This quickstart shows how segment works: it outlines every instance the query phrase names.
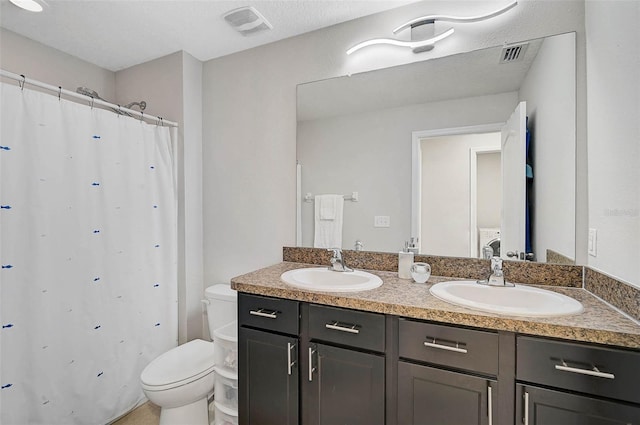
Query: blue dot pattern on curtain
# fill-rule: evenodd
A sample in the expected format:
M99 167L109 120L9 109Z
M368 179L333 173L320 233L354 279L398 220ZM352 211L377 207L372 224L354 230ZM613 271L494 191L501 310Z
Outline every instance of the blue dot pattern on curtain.
M177 344L177 226L170 130L36 92L15 90L2 82L2 140L7 142L0 146L0 215L3 237L0 241L2 332L0 375L0 423L63 424L109 423L144 398L139 382L140 371L154 358Z
M0 383L0 389L3 390L11 388L14 385L10 383ZM2 324L2 330L9 329L15 327L13 323ZM7 212L12 209L11 205L0 205L0 210L7 210ZM0 269L12 269L14 265L8 264L2 264ZM0 151L9 151L12 149L8 146L0 146ZM2 376L0 372L0 379Z

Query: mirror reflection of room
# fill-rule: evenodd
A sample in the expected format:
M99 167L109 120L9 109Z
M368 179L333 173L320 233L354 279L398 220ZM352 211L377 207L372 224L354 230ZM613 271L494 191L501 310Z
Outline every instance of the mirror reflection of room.
M560 263L575 263L575 130L576 126L575 33L518 42L522 54L514 60L504 61L505 45L366 73L298 85L297 159L299 166L299 246L314 247L314 196L328 194L349 195L354 192L359 194L358 202L345 201L343 211L342 248L395 253L413 238L421 254L481 258L488 255L488 248L504 258ZM503 128L520 103L523 109L522 141L517 154L517 164L502 155L500 178L478 176L476 157L484 150L500 152L506 140L467 146L456 156L446 156L431 167L441 167L440 173L416 165L426 154L423 149L430 141L473 131L479 135L509 132ZM434 197L432 184L450 191L442 191L440 199ZM493 198L479 206L478 197L482 200ZM483 216L490 208L491 218ZM416 148L417 139L425 140Z
M500 230L502 191L501 160L500 146L501 140L499 132L489 132L437 137L420 138L421 156L421 178L420 253L430 255L438 255L460 257L476 257L483 252L484 247L491 248L491 256L500 254ZM475 219L478 236L474 242L470 237L469 220L472 215Z

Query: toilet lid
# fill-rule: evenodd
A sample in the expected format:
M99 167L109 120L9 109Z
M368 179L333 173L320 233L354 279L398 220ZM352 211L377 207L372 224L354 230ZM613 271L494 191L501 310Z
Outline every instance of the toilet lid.
M214 347L212 342L196 339L174 348L161 355L151 362L143 371L141 375L141 380L144 385L151 386L162 386L177 383L211 370L214 364Z
M205 290L205 297L208 299L219 299L227 301L236 302L237 300L237 291L231 289L230 284L217 284L207 287Z

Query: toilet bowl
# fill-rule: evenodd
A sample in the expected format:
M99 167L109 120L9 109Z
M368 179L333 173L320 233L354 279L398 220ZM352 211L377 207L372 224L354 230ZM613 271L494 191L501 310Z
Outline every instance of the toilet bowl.
M165 425L177 423L188 424L208 424L207 397L214 385L214 378L213 343L202 340L196 339L168 351L151 362L143 371L141 375L141 382L144 393L151 402L161 407L161 413L160 424Z
M176 425L181 424L208 425L208 396L214 389L215 377L214 368L215 364L214 343L200 339L196 339L167 351L153 360L143 371L140 377L142 389L149 400L161 408L160 425ZM207 310L211 337L214 338L214 330L236 319L237 294L228 285L215 285L205 290Z

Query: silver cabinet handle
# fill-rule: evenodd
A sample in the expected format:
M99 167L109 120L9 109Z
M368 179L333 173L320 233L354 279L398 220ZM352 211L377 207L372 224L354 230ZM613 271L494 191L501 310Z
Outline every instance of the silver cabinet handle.
M453 347L436 343L436 339L434 338L431 343L426 341L425 340L424 345L428 347L435 348L443 350L451 351L459 353L467 353L467 349L459 347L459 343L456 343L456 347Z
M357 325L353 325L345 326L342 325L338 322L335 322L326 324L325 325L326 328L339 331L356 334L359 334L359 330L355 328L357 327Z
M262 309L254 310L250 310L250 315L252 315L273 319L277 319L277 311L273 311L265 310L261 308Z
M524 395L524 416L523 421L524 425L529 425L529 394L525 390Z
M488 425L492 425L493 410L492 405L492 388L490 383L488 383Z
M563 371L575 373L592 376L609 379L615 379L615 375L611 373L601 372L594 365L593 370L569 367L563 360L562 365L555 365L555 369Z
M292 368L295 364L295 360L292 361L292 351L296 346L295 344L287 343L287 367L288 375L292 375Z
M308 351L309 357L308 378L309 382L313 382L313 374L316 370L316 369L313 365L313 354L316 353L316 350L309 346Z

